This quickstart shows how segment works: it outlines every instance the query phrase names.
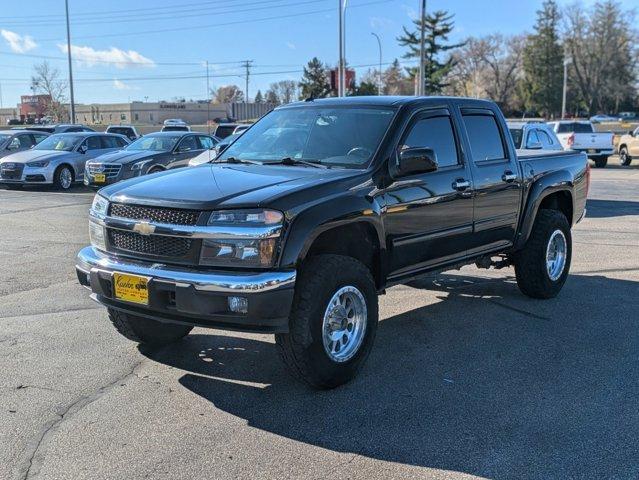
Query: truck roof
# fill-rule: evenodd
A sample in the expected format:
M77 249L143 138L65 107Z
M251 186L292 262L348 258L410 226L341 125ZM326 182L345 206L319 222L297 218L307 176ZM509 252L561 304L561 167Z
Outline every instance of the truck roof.
M277 108L288 108L297 106L308 105L334 106L347 105L382 106L399 106L411 104L422 104L435 103L452 100L472 106L485 107L493 104L492 101L461 97L439 96L425 96L421 97L411 96L351 96L347 97L330 97L326 98L310 99L281 106Z

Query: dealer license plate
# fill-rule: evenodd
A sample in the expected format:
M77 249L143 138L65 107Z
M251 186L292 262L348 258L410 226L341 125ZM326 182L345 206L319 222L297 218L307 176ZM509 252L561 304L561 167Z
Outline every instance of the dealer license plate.
M597 150L595 149L588 149L588 153L595 154L593 153L597 153Z
M102 173L96 173L98 174L94 174L94 181L97 183L104 183L106 180L106 175Z
M149 301L148 286L149 278L135 275L115 273L113 275L114 295L116 299L138 304L148 305Z

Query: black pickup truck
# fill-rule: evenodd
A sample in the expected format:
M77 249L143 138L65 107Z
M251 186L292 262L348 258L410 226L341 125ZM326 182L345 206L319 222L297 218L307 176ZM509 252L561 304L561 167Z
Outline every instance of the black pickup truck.
M474 264L484 268L513 266L521 292L536 299L557 296L568 276L572 252L571 227L584 216L589 179L586 154L573 152L516 152L502 114L495 103L471 99L436 97L349 97L306 101L277 108L259 121L210 164L125 181L99 190L90 211L90 245L79 252L76 267L80 283L91 290L93 298L108 308L110 320L121 334L136 342L159 345L178 340L196 326L275 334L282 358L295 376L318 388L332 388L353 379L372 348L378 321L378 296L390 286L407 282L428 273Z

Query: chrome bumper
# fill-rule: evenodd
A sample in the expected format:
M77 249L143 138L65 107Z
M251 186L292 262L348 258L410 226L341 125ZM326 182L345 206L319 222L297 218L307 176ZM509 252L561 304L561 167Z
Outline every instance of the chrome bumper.
M219 272L188 270L184 268L157 263L141 262L120 258L100 252L93 247L89 246L81 250L77 256L76 269L85 273L89 276L93 273L103 272L109 274L116 272L143 276L182 286L192 286L196 291L238 294L258 293L293 287L297 273L293 270L257 272Z

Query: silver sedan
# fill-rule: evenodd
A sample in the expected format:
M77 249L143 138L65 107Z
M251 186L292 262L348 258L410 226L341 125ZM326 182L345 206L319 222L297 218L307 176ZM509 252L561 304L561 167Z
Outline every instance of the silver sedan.
M18 152L7 156L0 160L0 183L15 187L27 184L52 184L59 189L65 190L70 188L74 182L83 182L85 164L88 160L108 152L124 148L129 142L127 138L121 135L89 132L53 134L29 150Z

